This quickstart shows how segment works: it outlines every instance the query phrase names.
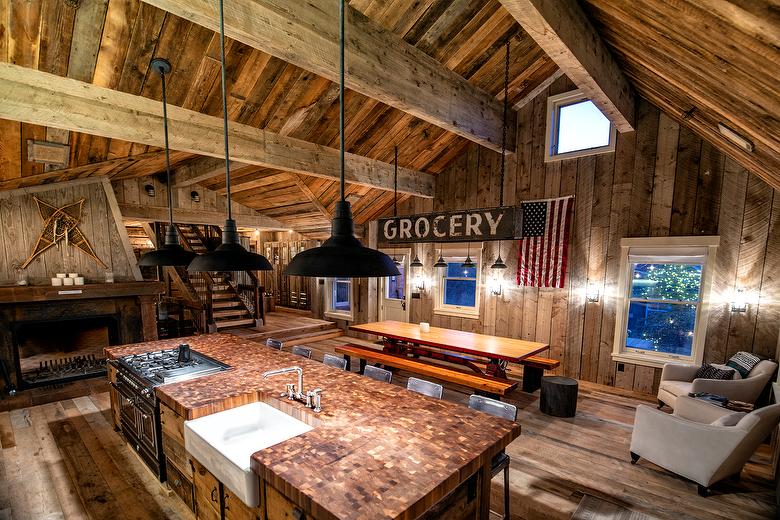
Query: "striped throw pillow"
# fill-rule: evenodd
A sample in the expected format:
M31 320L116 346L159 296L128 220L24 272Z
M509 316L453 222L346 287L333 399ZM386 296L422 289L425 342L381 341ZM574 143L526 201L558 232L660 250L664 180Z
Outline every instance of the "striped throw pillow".
M743 379L747 377L749 373L761 360L759 357L747 352L740 351L729 359L726 366L733 368L739 372Z
M701 366L696 373L695 378L726 380L731 380L734 375L734 370L728 369L721 369L707 363Z

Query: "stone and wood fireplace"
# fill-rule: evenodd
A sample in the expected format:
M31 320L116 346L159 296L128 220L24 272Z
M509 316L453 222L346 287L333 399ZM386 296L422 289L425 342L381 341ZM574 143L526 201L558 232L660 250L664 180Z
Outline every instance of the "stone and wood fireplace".
M156 339L155 303L157 295L164 291L163 284L156 282L127 282L110 284L94 284L72 289L52 287L0 287L0 360L9 378L4 382L6 391L60 383L88 377L100 376L105 373L104 347L108 346Z

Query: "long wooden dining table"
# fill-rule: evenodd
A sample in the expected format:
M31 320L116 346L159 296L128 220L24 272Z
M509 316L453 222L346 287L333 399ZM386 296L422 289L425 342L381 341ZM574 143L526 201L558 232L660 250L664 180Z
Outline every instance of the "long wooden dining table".
M350 330L357 332L383 337L383 351L394 354L404 354L440 360L466 366L478 373L507 380L506 368L509 362L519 363L523 360L549 349L549 344L436 327L430 327L430 331L422 332L419 324L387 320L350 326ZM475 363L475 358L483 358L487 360L485 370Z

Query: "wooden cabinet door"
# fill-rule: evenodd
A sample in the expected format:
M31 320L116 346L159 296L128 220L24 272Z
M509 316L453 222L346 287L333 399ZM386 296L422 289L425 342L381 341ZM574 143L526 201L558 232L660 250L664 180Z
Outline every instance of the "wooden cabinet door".
M263 520L262 509L262 496L260 506L255 508L251 508L245 504L237 497L225 486L223 484L223 497L225 516L225 520Z
M270 485L265 484L265 492L267 520L300 520L304 518L311 519L308 515L304 516L300 508Z
M198 461L193 460L194 469L193 476L193 483L195 491L195 506L196 516L198 520L221 520L220 507L220 503L221 495L219 481L203 466Z

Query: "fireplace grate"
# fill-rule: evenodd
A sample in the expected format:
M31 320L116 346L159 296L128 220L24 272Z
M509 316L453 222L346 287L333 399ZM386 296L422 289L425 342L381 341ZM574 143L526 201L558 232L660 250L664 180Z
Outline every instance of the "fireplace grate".
M93 354L85 355L41 361L38 368L34 371L23 374L23 378L30 384L37 385L66 380L88 377L106 372L106 359L97 357Z

